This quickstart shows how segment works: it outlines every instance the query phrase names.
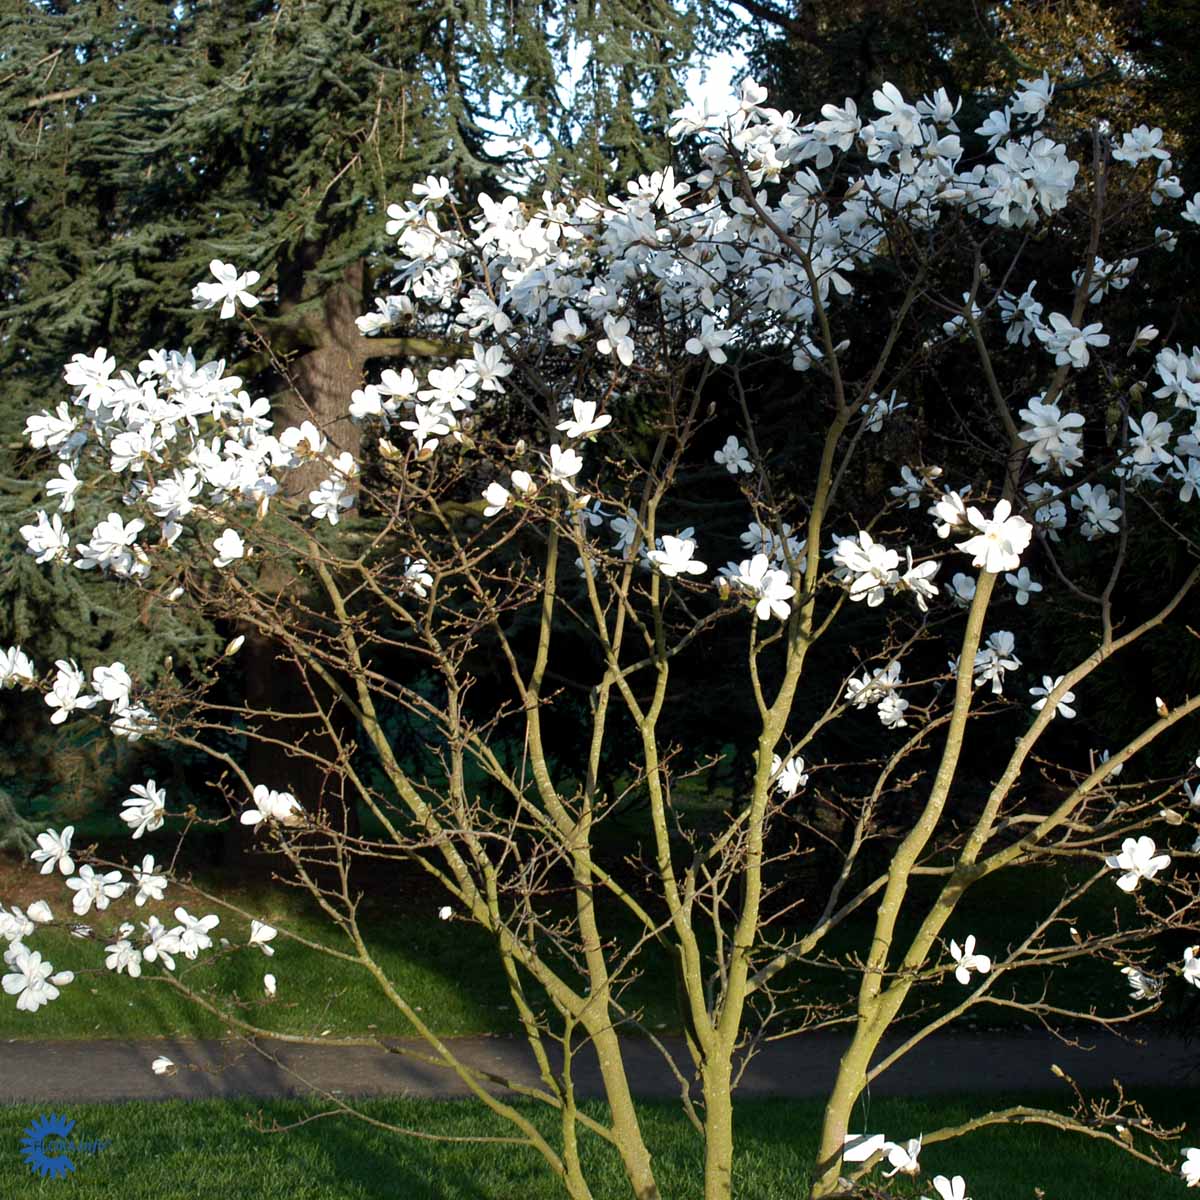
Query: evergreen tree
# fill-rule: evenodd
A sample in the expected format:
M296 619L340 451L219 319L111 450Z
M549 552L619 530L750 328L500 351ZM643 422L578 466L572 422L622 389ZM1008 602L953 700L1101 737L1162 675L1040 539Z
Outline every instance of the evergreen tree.
M0 158L0 475L0 639L25 643L41 660L83 647L121 656L149 679L167 653L183 671L219 632L66 567L46 576L27 556L17 530L46 500L18 481L33 476L18 436L27 415L60 399L62 365L73 353L104 345L127 368L140 346L212 346L213 328L182 301L215 258L261 272L266 338L253 341L236 322L225 322L222 354L237 365L251 395L269 394L278 428L311 418L345 449L358 450L346 404L368 361L446 350L406 338L367 339L355 325L388 261L377 256L385 208L425 174L445 175L466 192L514 169L532 144L542 157L532 176L577 178L592 187L608 173L646 170L666 160L665 117L682 99L679 81L695 41L693 5L471 0L178 0L25 0L0 19L0 103L5 129ZM250 641L245 666L260 705L271 692L286 710L286 680L273 668L271 647ZM0 775L41 790L53 773L34 780L25 754L0 765ZM41 759L48 767L64 759L47 741ZM27 733L40 723L27 712L16 720ZM85 494L77 513L91 515Z

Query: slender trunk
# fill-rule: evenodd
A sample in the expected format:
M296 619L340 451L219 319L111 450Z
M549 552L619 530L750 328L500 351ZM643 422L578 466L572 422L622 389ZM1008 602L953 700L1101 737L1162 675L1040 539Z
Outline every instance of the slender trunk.
M732 1195L733 1109L731 1089L732 1078L730 1057L722 1049L717 1060L706 1062L703 1073L703 1086L705 1106L705 1159L704 1200L730 1200Z
M817 1173L810 1190L810 1200L817 1200L838 1193L842 1162L842 1152L854 1106L865 1085L866 1070L878 1039L872 1034L867 1034L860 1023L851 1045L841 1059L836 1081L825 1108L817 1160Z

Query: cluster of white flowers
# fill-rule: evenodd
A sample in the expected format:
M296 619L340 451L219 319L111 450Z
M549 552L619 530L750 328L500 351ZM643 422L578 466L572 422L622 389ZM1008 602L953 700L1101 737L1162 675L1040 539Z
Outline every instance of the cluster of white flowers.
M121 661L93 668L90 679L75 661L62 659L55 662L55 672L43 688L43 700L52 711L51 724L61 725L75 712L92 710L102 703L108 703L108 727L114 735L129 741L136 741L157 728L157 721L146 707L132 699L134 682ZM17 645L0 650L0 687L34 689L39 683L34 663Z

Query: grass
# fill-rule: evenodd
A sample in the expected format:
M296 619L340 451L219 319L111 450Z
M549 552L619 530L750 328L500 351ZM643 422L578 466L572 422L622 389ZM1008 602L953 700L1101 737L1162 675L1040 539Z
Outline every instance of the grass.
M31 1176L16 1152L22 1129L42 1110L24 1104L0 1112L0 1196L150 1200L219 1196L224 1200L351 1200L398 1197L410 1200L558 1200L557 1185L535 1153L519 1147L417 1140L341 1117L314 1121L280 1135L261 1134L251 1124L260 1113L266 1124L294 1122L321 1110L300 1102L174 1102L71 1106L65 1114L76 1120L75 1138L111 1140L109 1148L78 1160L76 1172L59 1181ZM1103 1144L1032 1127L984 1131L965 1141L929 1147L921 1157L926 1173L964 1174L973 1200L1102 1200L1175 1194L1183 1185ZM819 1108L814 1102L746 1101L738 1106L734 1195L750 1200L795 1200L805 1194L809 1159L816 1143ZM702 1144L674 1106L647 1104L643 1119L664 1200L693 1200L700 1192ZM372 1118L453 1137L503 1136L509 1129L473 1104L398 1100L365 1102L361 1109ZM867 1126L899 1138L957 1122L978 1112L978 1101L879 1100L873 1104ZM581 1143L597 1200L619 1200L630 1195L613 1152L592 1138ZM1194 1124L1200 1115L1200 1097L1176 1092L1151 1094L1149 1111ZM914 1197L932 1190L902 1179L895 1195ZM1049 1097L994 1097L995 1105L1043 1100ZM529 1110L548 1129L547 1113Z
M435 914L440 901L422 881L398 882L365 902L361 921L373 952L399 991L441 1036L517 1032L516 1015L490 940L481 929L465 921L441 922ZM202 954L198 964L180 959L177 975L192 987L239 1006L244 1019L275 1033L403 1036L413 1032L406 1019L383 996L374 980L362 968L335 960L281 936L273 959L245 946L249 922L225 914L216 932L232 943L228 951ZM196 914L214 908L171 887L166 904L134 909L127 899L84 919L96 927L98 938L81 942L59 927L38 931L31 944L59 969L72 969L78 976L57 1001L34 1014L18 1012L12 1003L0 1003L0 1038L222 1036L227 1026L162 983L115 976L103 969L103 950L121 920L145 920L154 912L169 926L176 922L171 912L180 903ZM946 930L946 938L975 933L981 951L997 957L1008 941L1042 915L1063 879L1051 871L1028 870L1021 889L1001 877L972 890ZM349 949L330 922L303 894L262 880L230 887L228 874L207 869L209 888L258 918L320 944ZM1107 962L1083 960L1048 977L1064 1001L1121 1009L1128 993L1121 975ZM663 953L655 946L643 949L645 969L628 994L650 1027L679 1032L674 981ZM0 901L26 905L44 897L59 917L70 918L69 895L58 875L43 877L27 866L0 864ZM1084 930L1110 929L1114 910L1129 899L1101 885L1070 916ZM857 975L838 970L807 968L809 995L837 1001L857 985ZM831 934L824 950L847 957L869 943L869 912ZM982 1007L969 1016L976 1025L1001 1028L1029 1023L1017 1010ZM1046 979L1044 973L1028 971L1012 978L1025 995L1039 995ZM950 979L927 995L935 1004L957 1002L962 990ZM268 970L279 978L279 998L268 1003L261 979ZM913 894L931 901L937 881L915 880ZM915 927L915 919L901 924L900 941ZM615 928L615 937L630 936L630 928ZM609 905L606 929L617 910Z

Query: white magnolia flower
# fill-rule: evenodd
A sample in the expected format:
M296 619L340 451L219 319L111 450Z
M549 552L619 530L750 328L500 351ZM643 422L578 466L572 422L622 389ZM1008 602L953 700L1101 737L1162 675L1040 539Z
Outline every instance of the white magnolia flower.
M439 919L445 921L451 919L453 912L451 905L445 905L439 908L438 913Z
M876 607L884 601L887 588L894 586L899 578L898 566L900 561L899 553L874 541L869 533L861 530L855 538L843 538L837 542L833 559L844 571L849 584L849 594L852 601L866 600L868 607Z
M1019 436L1030 444L1029 459L1040 466L1054 465L1070 476L1073 467L1079 464L1082 458L1081 442L1084 417L1076 413L1063 414L1057 404L1046 404L1038 397L1033 397L1027 407L1020 410L1020 416L1027 422L1027 427L1021 430Z
M164 899L168 881L167 877L156 874L157 867L153 855L146 854L143 858L140 867L134 867L132 872L137 888L134 905L141 907L148 901L160 902Z
M507 506L511 498L511 493L497 482L493 481L487 487L482 494L485 502L484 517L494 516Z
M777 791L789 799L807 783L808 779L803 758L798 756L789 757L785 765L779 754L774 754L772 764L771 776Z
M574 493L576 489L572 480L582 468L583 460L573 448L564 449L556 443L550 447L550 459L548 474L551 481L560 483L569 492Z
M32 661L18 646L12 646L0 651L0 688L11 688L19 684L23 687L31 686L34 681L35 673Z
M1121 890L1130 893L1136 890L1142 879L1152 879L1157 873L1170 865L1171 859L1168 854L1157 854L1154 840L1147 835L1136 838L1128 838L1123 841L1121 854L1105 857L1105 865L1122 873L1116 881Z
M630 334L631 325L629 319L624 317L616 318L610 314L604 317L603 325L606 336L595 344L599 353L606 355L615 353L620 362L626 366L631 366L634 359L634 344Z
M955 543L958 548L972 555L974 566L994 573L1017 570L1020 556L1028 546L1032 536L1033 526L1022 517L1012 515L1009 501L1002 499L997 503L992 517L988 518L978 509L972 506L967 510L967 523L978 532L964 542Z
M1194 945L1185 949L1182 967L1182 974L1184 981L1200 989L1200 946Z
M986 644L976 652L973 666L975 687L979 687L986 683L990 683L994 695L1000 695L1003 691L1003 683L1006 673L1020 668L1021 662L1015 655L1015 637L1010 631L999 630L989 635Z
M129 706L133 681L122 662L115 662L107 666L98 666L93 669L91 678L92 686L101 699L108 703L115 709L122 709Z
M17 997L16 1008L20 1011L36 1012L42 1006L57 998L60 993L52 978L54 969L52 964L43 960L41 954L18 945L10 960L6 954L6 960L12 968L12 972L3 976L0 983L5 993ZM65 977L53 976L61 982L70 982Z
M209 265L215 281L204 281L195 285L192 291L193 306L204 311L221 304L219 316L222 321L235 315L237 302L248 308L255 308L260 301L247 290L259 282L260 274L252 270L240 274L234 265L213 258Z
M172 1060L165 1056L159 1056L153 1060L151 1066L154 1073L158 1075L174 1075L178 1069L176 1065Z
M132 785L131 789L132 795L123 802L121 817L132 829L132 838L140 839L146 832L153 832L163 827L165 810L165 789L159 787L154 779L149 779L145 784Z
M1030 687L1030 695L1041 697L1032 706L1035 711L1042 711L1050 695L1061 683L1064 676L1053 678L1044 674L1041 686ZM1070 706L1076 697L1073 691L1067 690L1055 705L1053 716L1062 716L1069 719L1076 715L1076 710Z
M714 461L723 466L730 474L737 475L739 471L746 473L752 473L753 469L748 450L741 445L736 435L729 435L722 447L712 454Z
M94 905L98 912L106 910L111 900L120 898L127 890L128 884L121 881L120 871L114 870L103 874L95 872L89 864L83 864L76 875L66 881L67 887L75 892L72 904L74 912L79 916L85 916Z
M976 588L976 582L975 577L956 572L951 579L949 594L956 604L964 607L970 605L975 596Z
M938 588L931 580L940 568L940 564L933 559L914 565L911 548L905 547L906 566L905 570L894 583L898 591L907 591L912 593L920 612L928 611L928 601L938 595Z
M970 1200L966 1193L966 1186L964 1178L956 1175L952 1179L938 1174L933 1180L933 1186L938 1195L939 1200ZM927 1200L923 1196L922 1200Z
M263 982L265 993L270 998L274 998L277 993L277 984L276 977L270 973L266 973L263 978Z
M26 914L31 920L39 924L47 924L53 922L53 914L48 903L44 900L39 900L34 902L27 907Z
M884 1178L889 1178L897 1174L916 1175L920 1173L919 1158L922 1145L922 1138L920 1135L903 1143L887 1142L884 1148L885 1156L892 1170L883 1172Z
M275 821L286 826L295 826L303 823L304 811L302 807L293 795L287 792L275 791L260 783L253 789L252 806L242 813L240 819L242 824L254 826L264 821Z
M968 935L961 949L956 940L952 940L950 944L951 955L957 964L954 974L959 983L965 986L970 984L972 971L984 974L990 973L992 963L989 957L975 952L976 938L972 935Z
M685 349L689 354L698 355L706 353L714 364L724 364L728 359L723 347L736 335L733 330L717 330L713 317L705 314L701 319L701 331L686 342Z
M274 947L268 944L277 936L277 930L273 927L257 920L253 920L249 942L253 945L259 946L263 953L269 957L275 954Z
M142 923L146 942L143 948L143 957L146 962L160 962L169 970L175 970L174 955L181 952L181 943L182 927L178 926L168 930L156 916L151 916L148 922Z
M126 938L122 938L112 945L106 947L106 957L105 962L107 969L119 974L125 972L132 978L140 977L143 957L141 951L135 947Z
M1157 998L1162 989L1162 981L1134 966L1127 966L1121 969L1121 973L1125 975L1131 991L1131 999L1138 1001Z
M1079 328L1075 327L1067 317L1059 313L1051 313L1048 319L1050 324L1037 328L1036 335L1054 356L1056 365L1069 365L1082 369L1090 363L1090 348L1108 346L1110 336L1102 332L1102 324L1095 323Z
M612 417L607 414L596 417L597 402L576 399L572 403L572 418L559 423L555 428L565 433L567 437L572 439L584 437L600 431L611 423Z
M731 585L748 594L754 600L756 617L764 621L773 617L780 620L786 620L790 612L790 600L795 596L795 590L786 571L773 567L767 555L760 553L747 560L743 560L727 577Z
M1116 534L1118 530L1118 523L1123 511L1112 504L1105 486L1084 483L1071 495L1071 507L1082 514L1082 532L1087 540L1094 540L1103 533Z
M70 855L70 845L74 830L74 825L65 827L59 834L50 828L36 837L38 848L31 855L31 859L42 864L40 874L50 874L56 866L63 875L71 875L76 867Z
M661 548L647 552L647 558L663 576L670 578L683 574L701 575L708 569L707 564L693 557L697 548L690 529L684 531L679 537L664 535L661 539Z
M1200 1186L1200 1148L1184 1148L1184 1160L1181 1166L1181 1173L1186 1183L1189 1188Z
M219 917L215 915L208 915L202 918L193 917L181 907L174 910L174 915L181 927L177 933L180 951L190 960L195 960L198 956L199 951L210 948L213 943L209 934L219 923Z
M50 689L44 697L45 703L56 710L51 718L51 724L62 724L72 712L80 709L90 709L100 702L100 696L93 694L82 694L87 679L73 660L56 660L56 674Z
M1017 590L1016 601L1018 605L1023 606L1028 603L1030 595L1043 591L1043 586L1031 577L1027 567L1023 566L1015 573L1006 573L1004 577L1007 584Z
M238 532L232 529L225 529L213 543L213 549L217 552L212 561L217 568L222 569L244 557L245 553L244 541Z

